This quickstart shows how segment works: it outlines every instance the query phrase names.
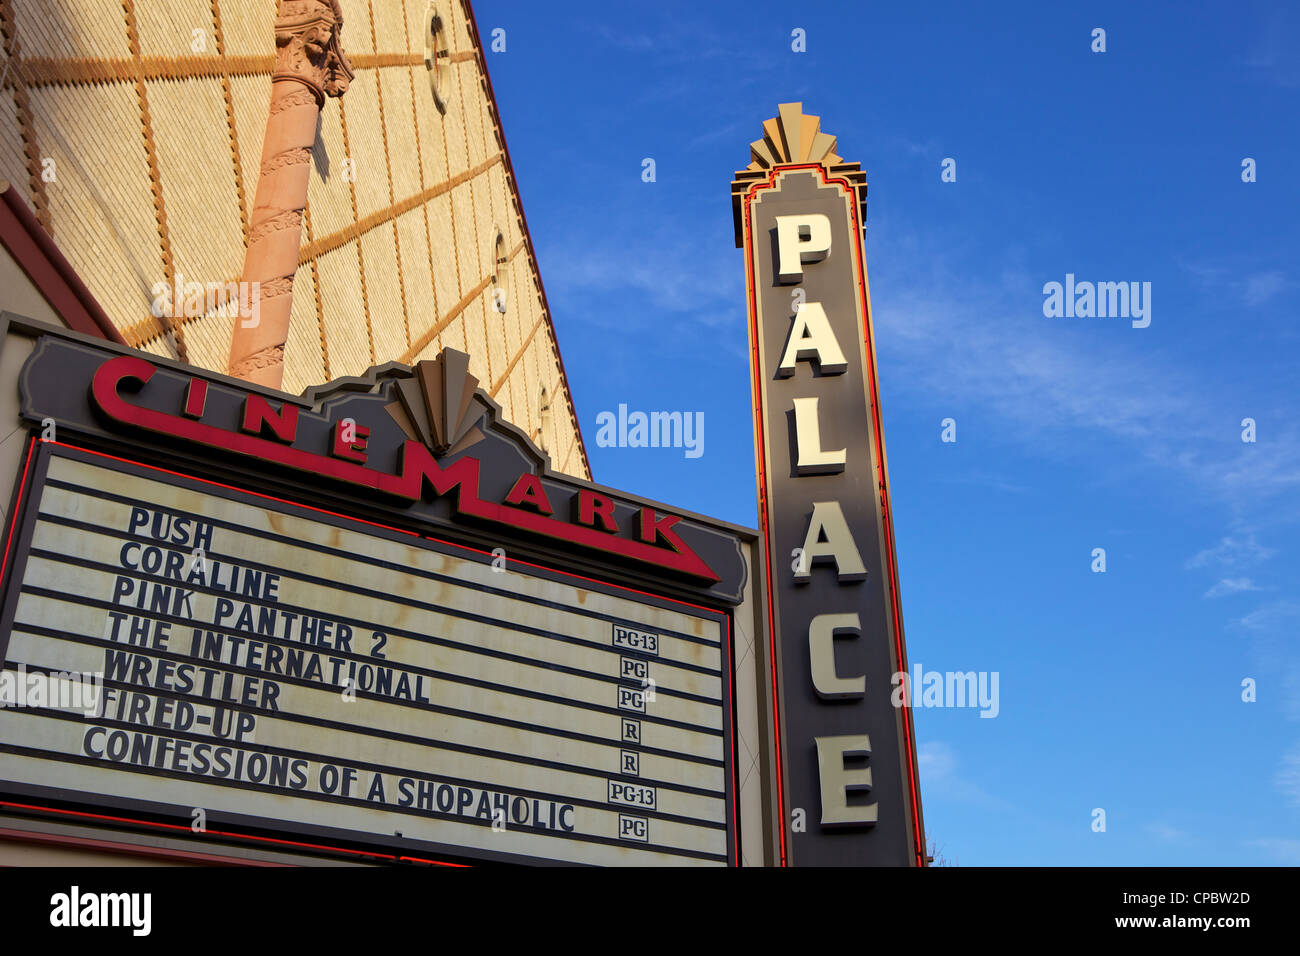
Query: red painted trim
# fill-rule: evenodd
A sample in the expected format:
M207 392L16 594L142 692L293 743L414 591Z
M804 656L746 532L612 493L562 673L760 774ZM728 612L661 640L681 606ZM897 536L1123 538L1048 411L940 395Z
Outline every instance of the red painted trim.
M760 528L763 540L767 614L773 697L776 790L778 799L779 843L780 866L788 866L785 835L784 783L781 746L782 734L778 680L779 660L776 648L772 593L772 576L766 476L765 424L762 419L764 398L760 376L762 371L758 345L757 308L753 260L754 250L750 233L751 219L749 205L754 188L744 196L744 215L746 274L749 305L751 365L756 430Z
M6 583L6 575L18 517L21 512L28 474L33 456L32 454L36 441L35 437L29 437L19 489L14 501L9 529L6 540L3 560L0 564L0 596L3 596Z
M730 615L726 615L724 619L726 624L724 641L726 686L728 690L727 697L730 705L727 709L727 714L731 752L731 774L732 834L735 864L738 868L741 864L741 854L738 804L737 765L738 749L735 730L735 720L734 669L732 653L733 641Z
M829 178L822 164L793 164L773 167L766 180L757 181L748 188L743 200L747 282L750 305L751 352L753 356L756 424L759 444L760 488L760 517L765 546L770 542L767 519L766 464L762 441L764 421L757 339L756 292L752 267L753 249L749 206L753 196L761 190L774 188L777 174L802 169L815 170L825 185L839 185L849 196L850 215L853 230L858 294L861 307L870 402L874 425L878 484L880 492L882 522L898 671L906 674L906 654L902 630L898 579L883 441L883 425L878 392L875 353L870 310L865 288L865 270L856 189L846 178ZM914 844L915 865L924 866L926 857L920 817L914 734L909 706L902 708ZM773 668L774 708L776 704L776 668L774 616L771 612L771 557L769 548L767 576L769 619ZM778 805L783 810L783 779L780 775L781 722L776 714L777 731ZM782 815L782 865L785 865L784 820Z
M0 809L10 808L82 818L141 826L162 830L192 832L191 826L162 823L133 818L51 807L39 804L26 804L9 801L0 801ZM320 850L385 861L397 859L414 859L367 851L361 851L324 844L317 844L246 834L230 831L208 830L205 834L303 849ZM422 861L444 866L461 868L470 866L466 864L426 860Z
M3 182L0 194L0 240L23 271L28 276L51 307L72 330L125 345L125 341L116 327L54 242L41 226L11 183Z
M271 867L288 866L282 863L182 850L178 848L166 848L96 839L82 836L73 836L35 831L0 828L0 841L33 843L149 858L179 860L202 864Z
M883 422L878 391L876 361L870 307L866 292L866 276L861 227L856 201L850 201L850 209L855 239L854 246L857 263L857 283L862 312L864 351L867 359L871 409L873 415L886 561L888 571L898 673L907 674L906 653L901 621L901 611L896 557L883 437ZM904 745L907 751L909 787L913 817L914 848L917 866L925 866L926 854L920 816L914 733L910 705L901 707L904 727ZM856 200L856 192L846 180L836 180L847 189L852 200Z

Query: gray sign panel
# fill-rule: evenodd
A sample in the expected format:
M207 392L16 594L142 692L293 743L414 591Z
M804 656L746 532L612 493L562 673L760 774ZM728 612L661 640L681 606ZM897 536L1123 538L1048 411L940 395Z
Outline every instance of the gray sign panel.
M751 330L760 445L761 518L768 548L768 590L778 686L781 842L786 862L795 865L914 865L923 862L910 714L891 705L892 675L906 670L884 487L885 475L868 324L869 320L855 188L820 165L778 168L765 180L756 180L744 196L744 240L750 267Z

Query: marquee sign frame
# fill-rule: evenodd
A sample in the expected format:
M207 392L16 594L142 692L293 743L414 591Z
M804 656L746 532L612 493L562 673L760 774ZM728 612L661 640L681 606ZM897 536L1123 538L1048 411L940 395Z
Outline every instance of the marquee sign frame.
M745 530L552 472L547 457L517 429L499 419L499 408L467 375L465 357L451 352L411 370L395 363L293 397L5 314L5 342L14 329L37 337L21 373L22 417L32 432L15 487L0 582L0 622L12 622L38 523L57 520L39 511L47 490L70 484L66 474L51 485L50 465L68 462L219 499L278 519L420 548L477 575L502 558L525 580L535 580L544 606L552 589L588 600L713 623L717 630L719 772L725 849L704 854L677 853L676 862L740 863L736 778L734 616L746 589ZM507 837L495 848L365 831L224 809L207 813L208 839L263 841L293 848L431 862L584 863L583 852L551 854L513 849ZM124 794L100 795L25 780L0 784L13 802L129 817L140 825L189 829L191 807ZM645 697L648 675L686 666L651 653L632 619L619 646L616 621L610 650L582 649L593 660L615 654L626 671L605 679L620 703L583 703L596 719L609 721L626 698ZM599 814L636 794L640 771L610 773L605 810L587 794L588 813ZM711 709L666 678L657 689L665 705ZM671 747L619 747L659 766L674 768ZM666 828L687 825L653 803L646 812L619 816L648 818L651 835L661 817ZM581 668L539 655L536 665L588 682ZM560 733L537 721L512 733ZM573 638L556 633L535 642L553 648ZM12 636L7 625L0 637L0 661ZM525 632L490 619L482 627ZM690 685L714 681L699 668ZM41 431L52 423L57 438L43 442ZM561 823L572 823L575 811L559 809ZM537 755L518 753L516 759L545 764ZM522 658L509 666L529 669Z

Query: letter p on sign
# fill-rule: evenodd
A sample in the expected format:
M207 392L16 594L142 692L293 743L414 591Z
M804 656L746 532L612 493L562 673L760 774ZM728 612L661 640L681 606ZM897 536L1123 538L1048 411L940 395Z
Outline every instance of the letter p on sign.
M784 285L801 281L803 274L802 264L820 261L828 256L831 248L831 233L829 217L821 214L775 216L778 251L778 281Z

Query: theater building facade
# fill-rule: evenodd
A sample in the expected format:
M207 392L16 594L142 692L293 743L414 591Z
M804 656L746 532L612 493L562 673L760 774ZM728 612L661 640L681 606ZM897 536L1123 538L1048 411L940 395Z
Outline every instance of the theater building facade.
M861 234L866 182L798 103L781 106L731 187L749 287L761 528L744 528L593 482L470 4L456 0L202 0L154 5L118 0L0 0L4 63L0 87L0 503L0 862L21 865L925 865L910 714L888 706L889 673L906 670Z

